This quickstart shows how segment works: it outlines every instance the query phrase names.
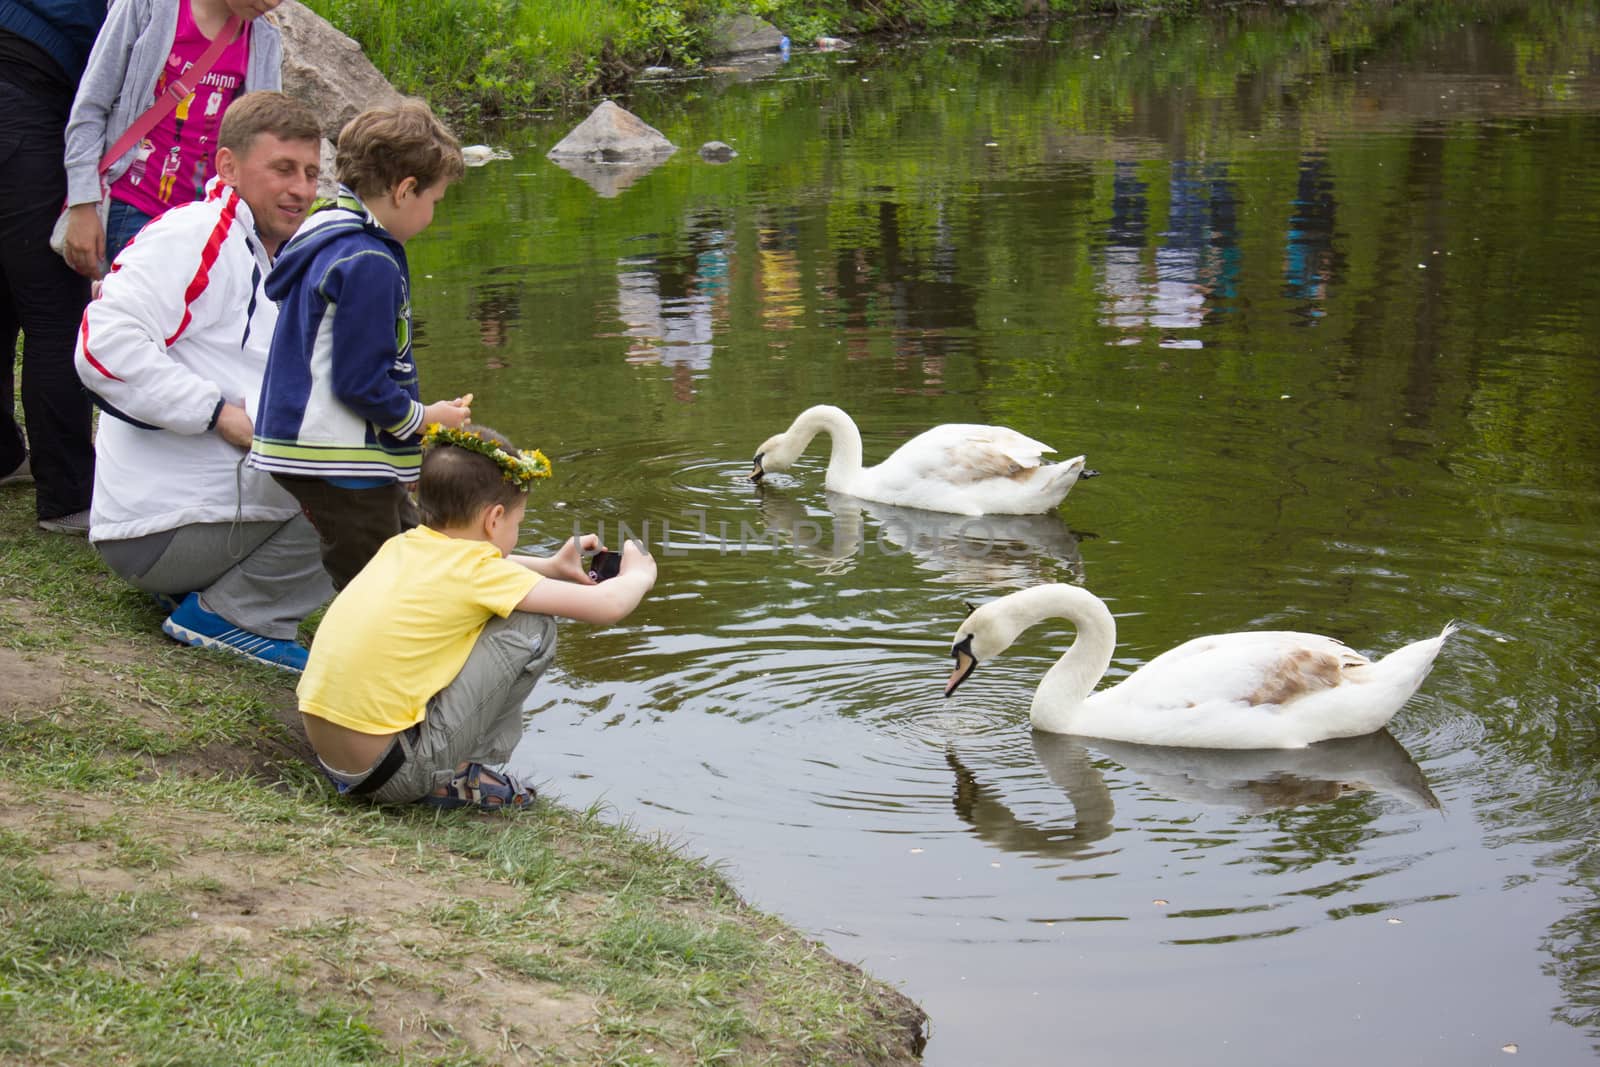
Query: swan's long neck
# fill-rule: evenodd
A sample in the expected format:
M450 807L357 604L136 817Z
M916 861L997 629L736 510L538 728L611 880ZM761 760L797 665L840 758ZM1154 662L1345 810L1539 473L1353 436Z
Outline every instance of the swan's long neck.
M863 444L858 428L850 417L841 409L827 404L809 408L798 417L787 432L799 442L794 455L801 454L818 433L827 433L831 441L831 450L826 479L827 487L838 491L849 492L848 483L862 472Z
M1033 696L1029 717L1037 728L1053 732L1072 733L1072 720L1104 674L1111 661L1116 639L1115 620L1104 604L1092 594L1076 586L1050 585L1029 590L1019 605L1019 611L1031 615L1024 627L1052 617L1066 618L1075 625L1076 635L1071 645L1045 675Z

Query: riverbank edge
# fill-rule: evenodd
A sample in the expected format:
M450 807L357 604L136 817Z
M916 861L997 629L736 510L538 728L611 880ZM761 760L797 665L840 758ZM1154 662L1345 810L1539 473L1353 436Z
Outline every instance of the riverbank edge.
M507 39L486 34L430 32L426 6L414 9L412 23L366 21L357 6L326 0L305 0L308 6L358 43L380 72L402 93L420 96L453 121L474 124L488 120L500 121L626 94L645 69L662 66L690 72L729 57L707 47L714 26L729 15L748 10L744 5L693 4L678 18L656 20L624 43L601 37L565 51L542 37ZM936 24L918 14L914 4L890 18L874 3L839 16L835 4L802 2L784 3L762 19L790 37L794 50L810 49L822 30L848 44L881 45L925 34L991 32L1022 28L1037 32L1055 24L1118 20L1214 18L1246 10L1330 10L1410 7L1429 0L1084 0L1079 10L1052 10L1045 0L1018 3L1016 11L1003 13L982 8L952 24Z
M26 486L0 489L0 912L0 1064L145 1062L690 1064L724 1059L767 1064L918 1063L927 1019L912 1001L742 900L714 864L688 856L671 841L639 834L605 810L576 811L547 796L529 816L376 810L337 801L312 770L294 706L292 675L225 655L183 648L161 636L156 603L107 573L85 541L38 532Z

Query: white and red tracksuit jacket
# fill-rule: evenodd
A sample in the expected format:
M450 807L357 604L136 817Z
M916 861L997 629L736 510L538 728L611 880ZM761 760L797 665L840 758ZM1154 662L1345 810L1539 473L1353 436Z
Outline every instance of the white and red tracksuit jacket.
M214 177L203 200L172 209L147 226L122 253L83 316L76 352L76 372L103 408L96 435L96 469L91 516L91 540L123 540L198 523L287 520L299 512L299 505L266 474L240 464L247 452L228 443L212 428L223 401L241 403L254 419L278 308L262 292L271 261L260 244L249 207L232 188Z

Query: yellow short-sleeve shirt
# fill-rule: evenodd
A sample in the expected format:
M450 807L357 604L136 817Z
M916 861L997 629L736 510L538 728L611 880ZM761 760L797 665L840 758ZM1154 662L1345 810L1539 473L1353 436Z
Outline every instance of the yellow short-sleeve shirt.
M507 616L540 579L538 574L501 556L492 544L446 536L421 525L386 541L367 566L333 599L315 636L308 663L296 690L301 711L355 731L372 734L396 733L423 720L428 700L456 677L490 616Z

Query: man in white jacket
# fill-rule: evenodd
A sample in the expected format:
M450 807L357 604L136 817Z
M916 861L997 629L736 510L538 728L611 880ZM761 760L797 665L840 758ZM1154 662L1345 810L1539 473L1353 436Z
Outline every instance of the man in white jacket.
M278 308L261 289L279 246L295 232L312 205L319 168L320 127L313 112L278 92L245 94L231 105L218 134L217 172L203 200L172 209L149 225L118 259L83 318L76 351L77 373L101 406L89 538L111 569L140 588L177 602L162 630L184 644L220 648L291 670L303 669L307 651L294 640L299 623L332 595L331 584L322 569L317 534L292 497L265 475L244 464Z

